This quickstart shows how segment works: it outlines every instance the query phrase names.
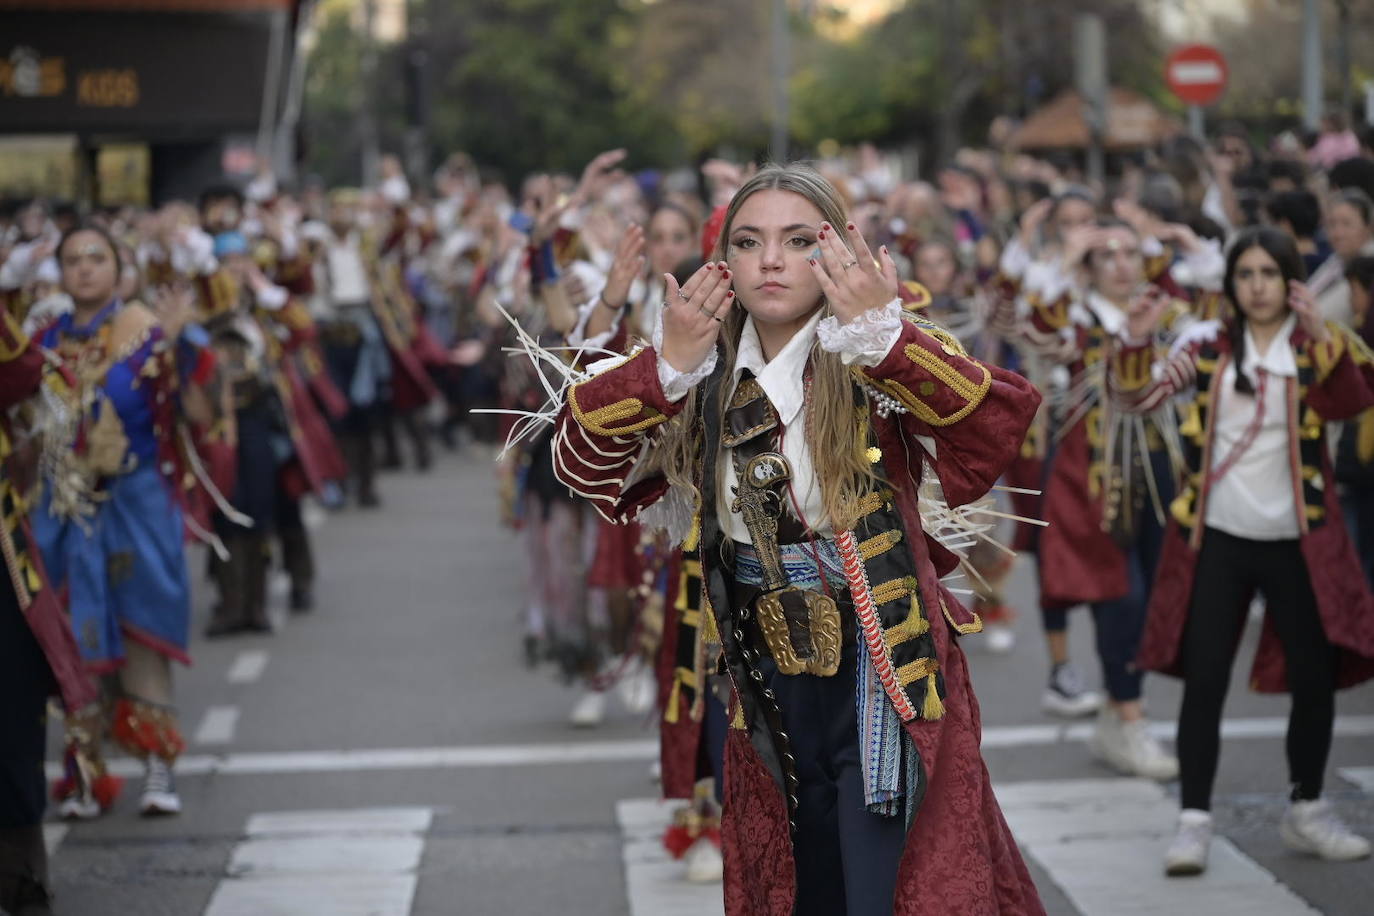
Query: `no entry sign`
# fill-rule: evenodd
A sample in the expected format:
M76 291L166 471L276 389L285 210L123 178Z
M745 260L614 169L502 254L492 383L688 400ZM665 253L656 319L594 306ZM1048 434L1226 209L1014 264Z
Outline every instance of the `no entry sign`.
M1171 90L1184 102L1191 105L1208 105L1216 101L1224 91L1228 75L1228 68L1224 56L1215 48L1209 45L1193 44L1176 49L1168 58L1165 69L1166 80Z

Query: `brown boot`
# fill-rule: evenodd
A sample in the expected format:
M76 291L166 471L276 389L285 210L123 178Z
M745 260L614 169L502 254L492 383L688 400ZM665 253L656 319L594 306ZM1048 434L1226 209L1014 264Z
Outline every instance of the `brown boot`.
M48 877L48 862L41 823L30 826L0 829L0 910L11 916L51 916L51 894Z

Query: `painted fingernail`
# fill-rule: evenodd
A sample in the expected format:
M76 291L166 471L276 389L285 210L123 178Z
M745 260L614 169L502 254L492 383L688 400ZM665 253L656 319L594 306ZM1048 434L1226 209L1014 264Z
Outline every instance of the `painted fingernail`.
M822 230L819 234L819 239L823 240L826 238L826 234L824 230Z
M728 300L734 298L735 294L733 290L727 292L726 299Z
M847 226L848 230L852 231L856 229L856 225L852 222L847 224Z
M726 279L729 279L731 276L730 272L726 269L723 273L723 274Z
M707 265L707 270L711 270L715 269L716 264L712 263Z
M817 261L815 258L811 258L807 260L809 260L809 264L813 266L817 266Z

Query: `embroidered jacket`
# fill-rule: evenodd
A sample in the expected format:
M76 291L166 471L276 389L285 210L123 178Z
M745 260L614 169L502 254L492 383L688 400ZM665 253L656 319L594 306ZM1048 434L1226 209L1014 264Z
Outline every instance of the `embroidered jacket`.
M1299 327L1289 337L1298 375L1284 379L1281 394L1288 406L1288 457L1301 544L1326 637L1338 649L1337 685L1348 687L1374 676L1374 603L1341 517L1326 436L1327 421L1353 418L1374 404L1374 355L1357 335L1335 322L1329 324L1330 342L1318 344ZM1110 383L1114 399L1124 410L1139 411L1180 395L1187 395L1182 426L1186 472L1180 491L1171 508L1172 523L1160 563L1140 653L1141 666L1177 675L1182 674L1180 648L1189 610L1198 554L1204 535L1216 436L1216 405L1224 372L1232 359L1228 338L1214 325L1210 334L1203 328L1170 350L1118 342L1112 348ZM1265 693L1287 690L1286 669L1281 642L1267 619L1252 669L1251 688Z
M877 644L899 682L889 692L920 758L921 782L911 793L918 816L912 829L977 837L976 852L958 862L959 876L944 873L952 864L935 842L904 858L895 913L963 911L973 903L970 875L983 887L981 904L997 896L1002 913L1039 912L1033 889L1001 819L977 751L976 708L955 634L978 631L982 624L939 583L958 563L922 526L918 489L928 465L938 475L947 504L957 507L982 497L1017 453L1040 396L1021 376L969 359L950 336L908 313L895 344L875 367L852 367L859 421L867 428L872 459L881 464L882 484L866 497L855 532L879 621ZM788 770L786 735L778 736L767 693L759 689L745 660L730 597L734 576L722 556L723 535L714 511L720 422L716 392L727 375L721 359L713 376L687 396L697 398L707 446L697 460L703 512L696 520L703 598L723 642L724 660L734 685L731 732L727 742L727 795L723 830L726 856L726 911L730 914L788 914L795 898L787 826L795 784ZM632 476L635 464L656 430L683 409L662 394L654 349L644 347L620 364L572 387L558 422L552 455L559 478L610 520L629 520L668 493L668 482L660 475ZM933 443L934 461L920 442Z

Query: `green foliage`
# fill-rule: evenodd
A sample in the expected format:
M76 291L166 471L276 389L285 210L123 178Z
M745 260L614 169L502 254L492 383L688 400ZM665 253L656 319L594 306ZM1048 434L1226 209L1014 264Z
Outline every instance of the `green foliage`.
M432 66L432 141L440 155L460 148L513 179L538 170L576 171L599 150L620 145L631 149L630 167L674 165L723 149L754 150L765 147L773 110L769 0L410 0L428 24L427 34L411 37L429 49ZM996 114L1021 115L1072 81L1071 39L1073 15L1092 8L1107 19L1113 80L1155 94L1161 85L1159 42L1137 3L1127 0L906 0L866 28L845 27L842 13L822 2L802 5L793 0L790 128L797 147L812 148L821 141L945 145L976 138ZM331 181L357 181L361 46L344 13L326 17L308 70L307 115L310 166ZM399 151L402 128L401 49L382 49L376 82L384 150Z

